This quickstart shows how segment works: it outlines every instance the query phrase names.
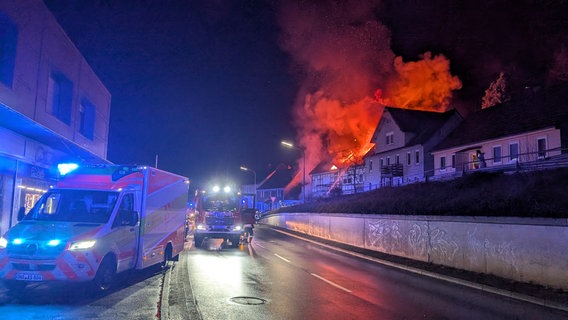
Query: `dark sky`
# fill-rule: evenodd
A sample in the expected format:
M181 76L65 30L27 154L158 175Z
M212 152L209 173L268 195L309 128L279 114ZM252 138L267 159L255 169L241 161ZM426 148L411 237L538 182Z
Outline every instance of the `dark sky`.
M245 183L251 183L252 175L239 171L239 165L245 165L257 171L259 180L273 167L281 163L292 164L302 154L280 147L281 139L296 140L318 117L298 120L307 93L318 91L345 104L370 96L392 78L393 57L399 56L405 61L418 60L426 52L444 55L450 62L450 73L460 78L462 88L453 92L453 104L469 111L479 107L484 90L504 71L514 87L544 83L562 47L568 48L568 1L436 1L379 1L367 0L337 1L205 0L123 1L99 0L87 1L65 0L44 0L61 25L111 93L112 99L108 160L118 163L140 163L153 165L158 153L160 168L185 175L199 184L214 176L227 176ZM351 81L364 73L371 74L357 81ZM341 88L354 87L340 94Z

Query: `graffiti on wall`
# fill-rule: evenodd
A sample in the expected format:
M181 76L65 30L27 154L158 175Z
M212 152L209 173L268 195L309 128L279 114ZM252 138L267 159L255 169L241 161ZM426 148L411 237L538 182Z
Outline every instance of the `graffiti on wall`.
M430 229L427 223L413 223L405 230L399 221L387 220L369 220L367 223L367 237L366 241L369 246L375 247L380 251L387 253L403 253L407 256L418 257L425 257L435 256L437 260L453 261L458 250L458 244L448 236L447 232L439 228Z
M479 258L485 257L485 260L494 261L500 261L508 266L510 272L518 273L517 265L519 265L515 248L510 241L503 241L499 243L493 242L486 238L484 239L480 239L477 234L478 230L476 226L472 231L468 231L466 240L468 249L471 250L474 254L468 255L467 259L474 265L484 264L484 261L478 261Z

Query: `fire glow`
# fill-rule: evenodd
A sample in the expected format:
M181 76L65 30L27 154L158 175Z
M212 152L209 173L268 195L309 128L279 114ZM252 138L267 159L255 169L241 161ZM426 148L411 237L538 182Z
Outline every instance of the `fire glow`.
M450 73L450 62L444 55L436 55L426 52L416 61L403 62L402 57L396 57L390 48L390 31L370 14L373 10L372 3L363 3L355 1L319 3L304 2L283 7L280 20L283 31L283 48L289 52L298 65L302 66L305 77L294 107L294 118L298 133L298 141L305 151L307 173L324 161L340 169L363 163L363 158L374 146L371 140L385 106L419 110L444 112L449 108L453 90L461 89L461 81ZM298 175L291 184L299 184L301 180Z

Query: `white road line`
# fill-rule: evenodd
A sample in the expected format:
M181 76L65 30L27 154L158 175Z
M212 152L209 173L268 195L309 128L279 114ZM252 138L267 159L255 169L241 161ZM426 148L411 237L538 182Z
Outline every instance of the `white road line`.
M279 258L285 261L286 262L291 263L291 261L275 253L274 255Z
M314 273L311 273L311 275L325 282L342 290L346 292L351 293L352 291L337 284L318 275Z
M255 240L255 246L258 246L264 249L267 249L265 247L261 245L257 242Z

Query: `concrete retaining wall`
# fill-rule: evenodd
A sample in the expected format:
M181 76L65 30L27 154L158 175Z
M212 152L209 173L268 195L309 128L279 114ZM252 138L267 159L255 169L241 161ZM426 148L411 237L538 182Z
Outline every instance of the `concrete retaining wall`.
M284 213L265 217L262 222L268 224L351 245L394 255L470 271L495 275L504 278L524 282L530 282L550 287L568 290L568 224L566 219L492 218L466 217L371 215L339 214Z

